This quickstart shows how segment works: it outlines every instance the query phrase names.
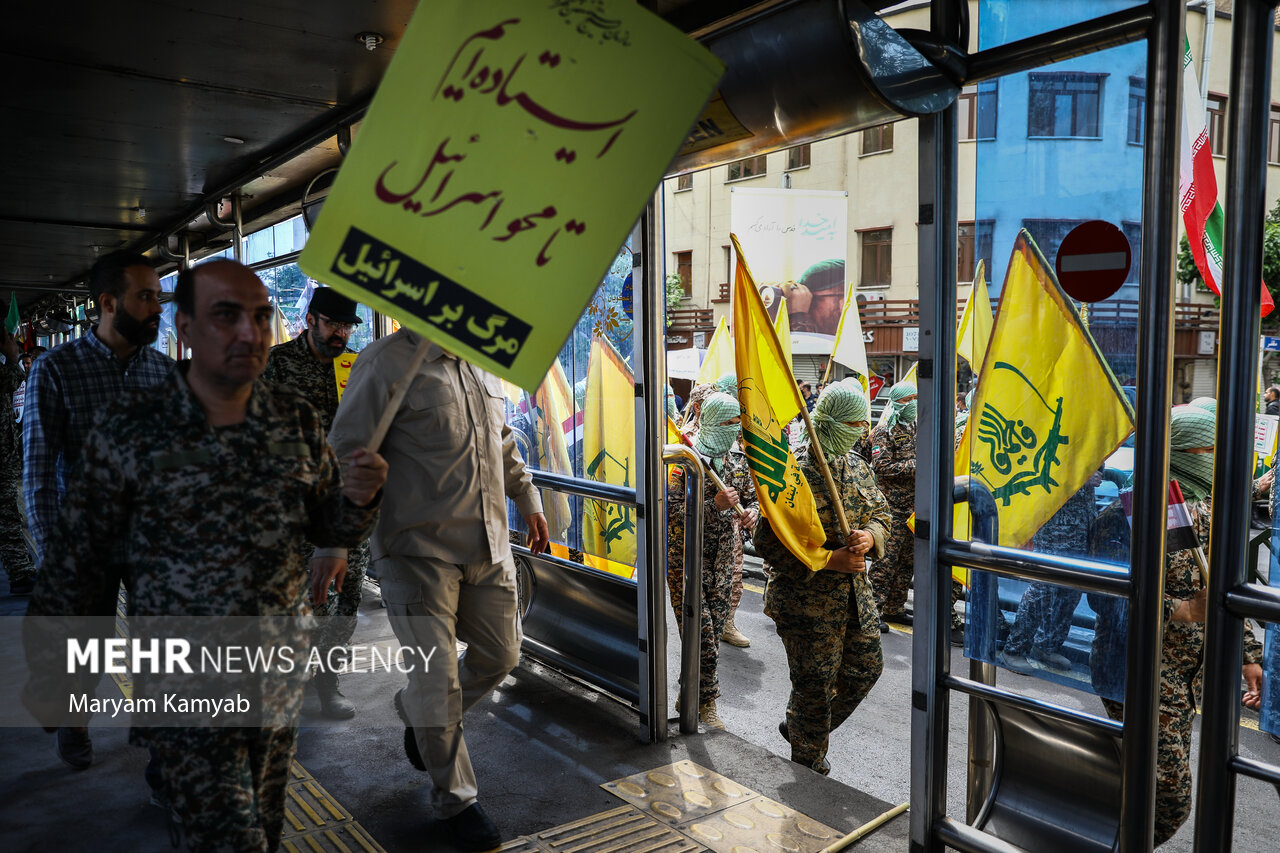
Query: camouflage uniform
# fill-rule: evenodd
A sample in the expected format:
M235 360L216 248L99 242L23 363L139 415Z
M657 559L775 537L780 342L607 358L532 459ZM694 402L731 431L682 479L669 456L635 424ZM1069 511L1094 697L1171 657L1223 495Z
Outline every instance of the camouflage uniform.
M1172 837L1188 817L1191 807L1192 780L1190 759L1193 724L1202 680L1201 666L1204 641L1204 623L1171 621L1182 600L1192 599L1203 586L1193 548L1166 554L1156 778L1155 845ZM1122 696L1124 687L1124 652L1127 630L1127 602L1111 597L1090 594L1089 600L1098 617L1091 662L1093 683L1101 695ZM1123 508L1118 499L1099 514L1089 534L1090 552L1095 558L1128 566L1130 532ZM1208 552L1212 501L1186 502L1202 549ZM1246 622L1243 663L1261 663L1262 649ZM1123 704L1113 699L1102 698L1109 717L1123 720Z
M883 558L874 561L868 572L880 617L903 613L908 591L913 583L914 555L914 538L906 522L914 510L916 461L916 423L900 423L893 428L878 426L871 432L872 466L877 484L887 501L892 515L892 526Z
M264 379L303 396L318 410L326 433L330 430L339 402L333 361L316 359L308 344L309 330L305 330L293 340L272 347L263 374ZM329 649L348 644L356 628L364 578L370 559L369 542L365 540L349 552L347 569L341 591L331 589L325 603L315 611L320 626L315 640L316 647L326 656Z
M1079 590L1046 583L1032 583L1020 600L1013 626L1004 647L1005 652L1041 657L1057 653L1065 641L1070 630L1072 615L1082 596ZM1086 556L1089 525L1097 514L1095 489L1102 479L1096 474L1049 519L1032 538L1034 551L1057 556Z
M66 641L43 631L79 632L78 621L63 617L91 612L96 587L123 574L129 588L129 617L134 636L147 640L166 616L186 624L220 626L252 621L256 647L290 648L304 661L315 622L303 595L309 581L303 556L307 540L326 547L350 546L368 536L377 517L376 507L357 508L342 496L340 471L315 409L301 397L262 382L255 382L243 424L215 429L177 371L157 387L129 392L100 414L86 444L80 476L71 484L37 584L24 627L30 677L22 701L44 725L60 721L75 683L64 664ZM192 727L188 721L169 727L150 727L135 717L130 742L155 748L171 801L185 825L191 850L268 851L279 845L288 768L293 753L306 669L300 665L255 680L259 707L248 716L219 718L216 723L241 728ZM135 673L134 697L157 697L173 687L174 674L152 674L145 670ZM213 695L223 695L225 675L211 678Z
M765 592L764 612L773 619L787 653L792 689L786 713L792 760L824 774L829 735L852 714L877 681L884 666L874 595L865 573L846 574L829 571L810 572L779 540L765 519L761 519L754 541L761 556L773 567ZM868 463L852 454L829 461L832 477L841 496L850 530L868 529L875 542L868 556L883 555L893 518ZM805 446L794 451L800 468L810 484L821 521L829 536L824 546L833 550L844 546L825 481Z
M11 584L32 577L34 570L25 539L25 512L22 491L22 454L20 425L16 422L12 404L12 396L25 380L25 375L17 361L0 366L0 560Z
M718 646L729 616L734 555L734 538L740 535L733 519L734 509L720 510L713 504L717 490L709 477L704 477L702 585L699 705L717 699L720 693L717 674ZM672 606L680 625L683 602L685 511L684 468L674 467L668 488L668 528L667 579ZM723 457L725 467L718 473L726 486L737 490L740 504L748 510L755 502L755 492L745 455L735 449Z

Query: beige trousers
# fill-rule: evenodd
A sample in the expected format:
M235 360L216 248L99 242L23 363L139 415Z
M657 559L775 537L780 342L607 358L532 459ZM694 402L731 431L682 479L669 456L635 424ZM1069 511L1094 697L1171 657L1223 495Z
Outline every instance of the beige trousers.
M433 782L432 803L439 818L452 818L477 800L476 780L463 735L462 714L495 688L517 664L522 635L519 618L514 564L510 556L500 563L483 562L455 564L432 558L390 555L374 561L391 626L401 646L419 649L427 665L415 665L403 697L405 710L415 731L418 746ZM465 653L457 655L457 639L468 644Z

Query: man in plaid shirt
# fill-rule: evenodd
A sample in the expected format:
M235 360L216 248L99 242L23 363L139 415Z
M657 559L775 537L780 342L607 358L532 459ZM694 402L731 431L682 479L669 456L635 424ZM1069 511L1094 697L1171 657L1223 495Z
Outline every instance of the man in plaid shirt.
M58 520L59 507L82 454L82 448L96 413L129 389L156 385L168 375L175 362L150 347L158 335L161 287L157 273L142 255L118 252L99 259L90 272L89 291L101 314L97 325L81 337L56 347L34 362L27 382L23 426L23 491L29 527L37 549L37 562L41 561ZM62 760L77 771L89 767L94 757L86 726L58 729L57 750ZM108 616L115 613L120 577L112 577L95 593L93 613L78 614ZM92 695L99 677L92 674L82 688Z

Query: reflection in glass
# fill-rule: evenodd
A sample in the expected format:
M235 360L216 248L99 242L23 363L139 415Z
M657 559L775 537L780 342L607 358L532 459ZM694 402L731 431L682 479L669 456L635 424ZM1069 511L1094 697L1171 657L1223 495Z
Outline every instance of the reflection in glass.
M512 387L508 389L507 418L528 468L634 489L637 475L635 458L633 352L633 306L642 302L641 283L632 281L632 252L624 245L540 386L532 393ZM551 555L582 564L633 580L636 558L636 520L634 507L559 493L545 488L541 492L552 542ZM509 502L509 518L514 536L524 543L524 522Z

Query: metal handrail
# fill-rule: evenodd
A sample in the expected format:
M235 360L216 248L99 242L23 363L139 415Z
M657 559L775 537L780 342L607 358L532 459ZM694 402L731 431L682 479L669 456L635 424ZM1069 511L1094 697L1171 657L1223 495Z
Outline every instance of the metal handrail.
M948 564L1024 580L1038 581L1073 587L1085 591L1128 597L1132 587L1127 572L1104 563L1031 552L977 542L961 542L952 540L943 543L939 548L939 558Z
M536 487L594 499L602 500L633 507L637 505L637 495L634 489L561 475L545 471L528 469L531 475L533 485Z
M665 445L663 449L663 462L680 465L685 471L685 534L684 551L683 606L680 614L681 634L680 702L679 727L682 734L697 734L700 669L700 638L702 595L702 498L704 487L704 476L701 462L693 450L683 445Z
M1061 721L1086 725L1108 734L1118 736L1123 735L1123 726L1119 722L1078 711L1052 703L1042 701L974 680L952 675L945 680L946 687L992 702L1009 706Z
M1246 583L1234 587L1227 591L1225 596L1226 606L1232 613L1242 618L1253 618L1263 622L1280 623L1280 588L1256 583Z

